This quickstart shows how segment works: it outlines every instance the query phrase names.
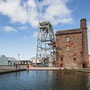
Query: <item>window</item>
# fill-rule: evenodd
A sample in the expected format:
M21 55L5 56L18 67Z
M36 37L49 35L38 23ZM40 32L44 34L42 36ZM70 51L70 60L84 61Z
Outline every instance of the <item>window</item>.
M75 56L73 56L73 60L76 60L78 58Z
M68 46L66 46L66 50L69 51L70 49L70 47Z
M70 40L70 38L68 37L66 37L66 41L69 42Z
M61 61L63 61L63 56L59 57L61 58Z

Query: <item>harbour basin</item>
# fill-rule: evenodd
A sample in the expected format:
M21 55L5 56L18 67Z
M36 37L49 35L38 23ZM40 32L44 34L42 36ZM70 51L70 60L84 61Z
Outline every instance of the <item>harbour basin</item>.
M90 75L89 73L77 72L65 72L57 70L55 71L32 71L28 70L30 71L13 72L13 73L4 74L0 74L0 90L90 90Z

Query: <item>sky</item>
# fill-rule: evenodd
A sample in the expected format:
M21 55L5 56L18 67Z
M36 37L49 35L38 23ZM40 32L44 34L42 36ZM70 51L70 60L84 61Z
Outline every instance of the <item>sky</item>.
M59 30L71 29L80 27L80 21L82 18L86 18L87 19L88 35L88 45L89 55L90 53L90 0L0 0L0 55L4 55L14 57L17 59L18 59L18 54L19 52L20 56L19 58L22 60L30 60L31 58L36 56L37 37L38 27L38 22L43 21L50 21L53 27L54 33Z

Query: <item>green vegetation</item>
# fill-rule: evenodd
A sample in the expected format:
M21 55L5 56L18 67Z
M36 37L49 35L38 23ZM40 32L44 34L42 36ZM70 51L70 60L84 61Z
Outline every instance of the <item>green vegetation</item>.
M80 69L74 69L77 71L90 71L90 69L89 68L83 69L84 68Z
M32 61L30 61L30 65L32 65Z
M69 72L81 71L84 72L84 71L86 72L90 72L90 68L84 68L80 69L62 69L58 71Z
M75 72L75 70L73 69L61 69L58 71L68 73Z

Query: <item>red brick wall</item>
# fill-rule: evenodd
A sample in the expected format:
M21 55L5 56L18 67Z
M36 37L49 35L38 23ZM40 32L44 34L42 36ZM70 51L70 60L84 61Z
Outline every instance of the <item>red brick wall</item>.
M82 33L75 33L77 34L72 34L60 35L56 36L56 52L57 56L56 54L57 66L59 66L60 68L61 64L64 68L81 68L82 66ZM70 40L68 43L66 40L67 35L70 39ZM61 54L63 56L63 60L62 62L60 58ZM75 60L73 60L73 56L76 56L77 59ZM68 46L71 48L67 51L66 47Z

